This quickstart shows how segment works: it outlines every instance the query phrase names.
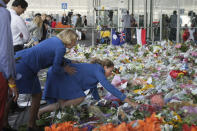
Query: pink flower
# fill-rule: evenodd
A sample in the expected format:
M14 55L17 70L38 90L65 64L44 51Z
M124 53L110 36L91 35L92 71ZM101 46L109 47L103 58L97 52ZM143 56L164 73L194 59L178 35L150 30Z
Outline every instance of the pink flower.
M175 47L176 48L178 49L181 48L182 45L180 44L176 44Z
M197 57L197 52L191 52L191 54L193 57Z

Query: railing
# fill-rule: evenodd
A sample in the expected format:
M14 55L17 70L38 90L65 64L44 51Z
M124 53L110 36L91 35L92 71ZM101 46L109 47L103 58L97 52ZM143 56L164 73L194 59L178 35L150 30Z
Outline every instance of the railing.
M168 40L170 33L170 29L172 28L166 27L161 29L163 30L160 30L160 26L156 26L158 27L129 27L127 28L134 29L141 29L139 28L147 29L147 33L146 38L148 42L153 44L154 43L157 41L161 41L166 39ZM83 30L81 31L86 30L88 34L91 30L91 38L88 39L91 40L92 46L94 46L96 42L95 43L96 39L94 38L98 37L100 38L102 37L97 35L100 35L100 31L106 31L106 30L110 31L110 35L109 40L110 38L110 44L112 44L112 30L115 29L117 30L115 31L120 31L124 29L123 27L107 27L104 29L99 29L95 27L80 27L75 28L51 28L51 31L49 33L49 37L52 37L55 30L73 29L76 30ZM182 33L185 28L186 27L181 27L179 32L180 39L178 39L182 42L183 42L182 37ZM165 37L163 39L163 34L165 33ZM197 27L192 27L192 28L196 29ZM189 30L191 27L188 27ZM177 38L176 35L175 37ZM164 30L165 32L163 32ZM135 31L136 33L136 30ZM136 37L136 34L135 35Z

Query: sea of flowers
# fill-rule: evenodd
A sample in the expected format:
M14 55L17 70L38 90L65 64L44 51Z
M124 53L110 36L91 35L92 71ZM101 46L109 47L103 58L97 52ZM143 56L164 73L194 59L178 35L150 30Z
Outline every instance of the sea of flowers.
M45 131L92 131L154 131L197 131L197 45L189 42L182 44L183 43L174 44L170 42L163 41L156 44L142 46L138 45L128 45L116 46L103 44L92 47L87 47L78 45L67 53L65 57L74 60L82 62L89 62L93 58L98 58L103 59L107 58L112 60L115 65L114 74L110 79L113 85L128 96L131 100L139 103L139 107L130 107L127 103L123 103L117 98L105 90L100 84L98 85L99 93L101 97L101 101L95 101L89 92L86 91L87 96L85 101L78 106L68 107L62 110L58 110L52 113L43 115L41 120L46 122L48 119L49 123L48 126L45 126Z

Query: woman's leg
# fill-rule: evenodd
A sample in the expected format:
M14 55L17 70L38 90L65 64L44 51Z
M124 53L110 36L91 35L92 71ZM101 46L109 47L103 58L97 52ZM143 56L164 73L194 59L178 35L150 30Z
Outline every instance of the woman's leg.
M31 127L32 128L36 126L36 120L39 108L40 108L40 102L42 94L43 93L39 93L35 94L32 94L32 102L29 114L30 114L29 118L28 127Z
M33 45L35 46L36 45L40 42L38 41L34 41Z
M8 121L8 117L10 109L11 103L12 103L12 99L10 98L8 98L8 100L6 104L4 115L4 120L3 127L8 127L9 125Z
M60 107L63 108L66 106L77 105L84 101L84 98L86 97L81 97L76 99L70 100L59 100L59 103L54 103L46 106L40 109L38 113L38 118L40 118L40 115L46 112L51 112L56 110L60 108Z
M77 98L72 100L65 100L67 101L63 100L59 100L61 108L65 108L64 107L73 105L77 105L84 101L85 97L79 97L81 98Z

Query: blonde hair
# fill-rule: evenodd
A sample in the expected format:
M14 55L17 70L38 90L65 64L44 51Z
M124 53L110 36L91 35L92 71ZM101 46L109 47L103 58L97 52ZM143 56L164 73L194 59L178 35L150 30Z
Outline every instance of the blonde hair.
M41 28L43 23L42 18L39 16L35 16L33 20L33 21L37 26Z
M73 41L77 41L77 38L78 36L75 31L70 29L67 29L62 31L56 36L66 45L68 45L72 44Z
M107 59L101 60L97 58L93 58L91 62L93 64L99 64L103 67L106 66L107 68L112 67L114 67L114 64L111 60Z

